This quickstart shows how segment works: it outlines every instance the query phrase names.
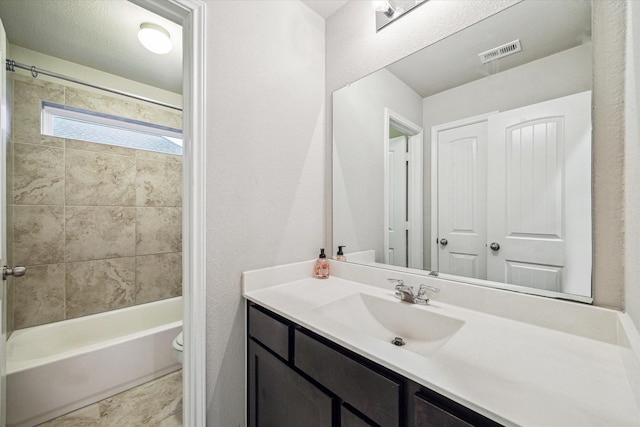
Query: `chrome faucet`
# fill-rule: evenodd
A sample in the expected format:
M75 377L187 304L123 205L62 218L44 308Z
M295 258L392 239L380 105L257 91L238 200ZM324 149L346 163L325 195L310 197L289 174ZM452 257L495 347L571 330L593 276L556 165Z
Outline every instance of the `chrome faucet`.
M396 291L395 296L401 300L406 302L423 305L428 305L429 299L427 295L427 291L438 293L441 289L423 284L420 285L417 296L413 291L414 290L413 286L409 286L405 285L403 280L399 279L387 278L388 281L396 283L395 288Z

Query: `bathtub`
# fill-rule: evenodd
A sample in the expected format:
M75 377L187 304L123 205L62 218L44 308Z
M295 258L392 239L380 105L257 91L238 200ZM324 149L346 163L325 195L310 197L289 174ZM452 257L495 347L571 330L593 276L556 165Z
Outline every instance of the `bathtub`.
M182 366L172 356L172 342L182 328L182 297L177 297L160 301L35 327L14 331L7 343L7 427L32 426L93 403L176 370Z

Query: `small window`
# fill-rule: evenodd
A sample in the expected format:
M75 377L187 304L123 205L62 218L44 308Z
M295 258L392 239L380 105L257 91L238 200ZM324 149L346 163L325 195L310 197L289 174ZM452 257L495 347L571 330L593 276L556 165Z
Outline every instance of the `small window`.
M182 155L182 134L181 130L125 118L47 102L42 102L42 134L52 136L144 150L173 154Z

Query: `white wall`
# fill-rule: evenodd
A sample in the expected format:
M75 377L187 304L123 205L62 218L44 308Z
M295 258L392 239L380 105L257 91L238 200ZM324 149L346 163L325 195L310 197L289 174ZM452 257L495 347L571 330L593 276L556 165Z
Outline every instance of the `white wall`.
M640 116L640 4L633 1L627 1L627 30L625 108L625 129L626 133L625 148L625 164L631 167L625 167L625 189L625 234L626 238L625 257L625 308L639 330L640 330L640 223L640 168Z
M589 43L523 65L425 98L423 108L423 116L425 128L493 111L504 111L588 90L592 88L591 61L591 44ZM426 136L426 142L430 142L430 135Z
M591 59L591 43L588 43L472 82L425 98L423 106L424 146L431 147L431 127L438 125L495 111L504 111L592 89ZM424 239L425 266L430 265L431 247L431 175L425 172ZM424 150L424 164L428 166L424 170L431 170L431 150L428 148ZM583 294L588 293L589 285L583 284L587 291L579 292Z
M347 245L347 252L353 252L374 249L377 262L384 262L384 159L388 154L384 153L384 134L385 106L413 123L420 124L422 116L422 98L415 92L385 68L335 92L333 96L334 117L333 186L335 197L333 225L335 236L341 236L335 245Z
M91 83L133 94L181 108L182 104L182 95L161 89L88 67L18 46L10 45L10 59L26 65L34 65L39 69L51 71L83 81L90 81ZM92 91L103 94L104 92L88 87L66 82L65 85L82 88L83 90ZM61 80L42 75L37 78L61 84ZM16 68L16 73L30 75L29 71ZM118 98L118 95L111 95Z
M330 159L332 155L332 106L331 93L426 46L430 45L460 30L519 2L521 0L469 0L463 1L431 0L402 17L399 21L388 26L379 32L375 32L375 16L368 1L355 0L347 3L326 21L326 98L327 102L326 135L326 156ZM342 243L332 241L332 183L328 179L326 195L326 241L334 246ZM333 176L331 162L327 162L327 177Z
M599 0L593 2L592 32L593 54L593 113L592 117L593 133L592 199L593 203L593 290L594 304L619 309L624 309L623 286L625 265L624 254L625 241L624 228L624 79L625 68L624 55L625 2L618 0Z
M207 358L207 425L219 427L244 426L245 408L245 325L244 302L241 296L241 271L314 258L324 243L324 138L324 20L300 1L215 1L207 9L207 183Z
M404 57L453 34L502 10L517 3L522 0L470 0L462 2L443 0L431 0L379 32L375 32L375 16L372 12L368 1L351 1L326 20L326 98L327 102L326 135L326 157L332 159L332 148L331 137L333 133L332 122L333 118L331 94L346 85L356 81ZM342 242L333 242L333 213L332 183L328 180L326 195L326 240L328 245L336 246ZM425 267L430 265L430 249L428 238L425 242ZM332 176L332 162L327 162L326 176ZM427 222L423 229L428 232L431 225ZM424 205L429 206L430 200L426 197ZM431 212L429 207L424 213ZM348 251L355 250L349 246Z

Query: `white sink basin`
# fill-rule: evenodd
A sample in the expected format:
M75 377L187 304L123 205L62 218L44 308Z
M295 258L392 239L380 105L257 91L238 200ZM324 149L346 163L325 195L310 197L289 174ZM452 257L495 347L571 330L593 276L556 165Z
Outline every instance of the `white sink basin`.
M463 321L439 314L419 306L397 300L390 300L366 294L358 293L343 298L315 309L316 313L323 315L343 326L384 341L393 346L392 341L397 337L401 337L405 344L402 348L429 357L436 353L463 325Z

